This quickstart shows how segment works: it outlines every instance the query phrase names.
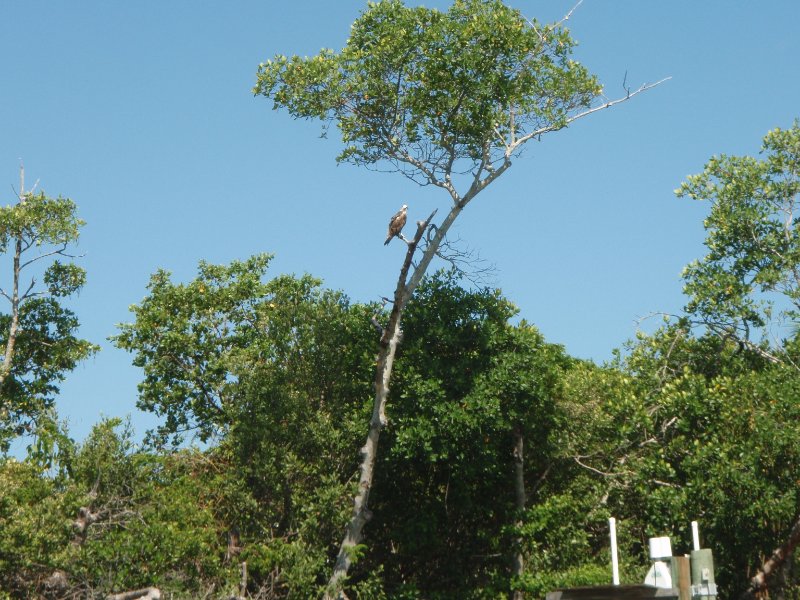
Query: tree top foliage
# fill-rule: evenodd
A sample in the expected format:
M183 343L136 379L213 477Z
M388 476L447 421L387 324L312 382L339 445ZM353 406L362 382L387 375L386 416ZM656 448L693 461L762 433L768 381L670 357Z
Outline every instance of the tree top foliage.
M577 110L587 108L603 90L595 77L570 57L575 43L561 25L541 25L497 0L456 0L447 12L421 7L407 7L399 0L373 1L353 24L346 46L338 53L326 48L314 57L278 56L260 65L254 93L273 99L275 109L284 108L294 117L336 122L346 146L336 160L367 166L386 162L417 182L446 186L452 173L480 173L506 163L527 139L565 127Z
M17 204L0 207L0 251L5 252L10 242L20 238L25 247L38 246L45 244L66 245L77 241L80 229L85 222L76 215L77 208L74 202L67 198L49 198L43 193L26 193Z
M710 158L702 173L689 177L676 192L678 196L711 202L710 214L704 222L708 252L705 257L690 264L684 272L685 292L689 298L686 310L716 333L747 340L754 329L765 328L774 318L782 316L798 322L800 315L800 221L797 215L800 198L800 122L796 121L790 129L772 129L764 138L761 157L719 155Z

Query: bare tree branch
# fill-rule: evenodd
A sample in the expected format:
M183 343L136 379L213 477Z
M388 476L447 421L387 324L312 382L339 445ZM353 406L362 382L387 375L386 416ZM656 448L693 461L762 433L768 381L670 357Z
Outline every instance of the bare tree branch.
M671 75L651 84L646 83L641 85L638 89L632 92L628 92L626 96L611 100L599 105L586 110L566 119L564 124L549 125L531 132L520 138L511 146L512 152L520 146L531 139L543 134L560 129L577 120L629 100L635 96L643 92L653 88L671 79Z
M556 22L556 27L561 25L570 19L572 15L577 9L582 4L583 0L579 0L568 12L560 21Z
M79 258L83 258L85 254L78 255L74 255L66 252L67 243L64 243L61 249L56 250L38 255L32 258L21 264L21 270L32 264L42 259L57 255L73 259Z

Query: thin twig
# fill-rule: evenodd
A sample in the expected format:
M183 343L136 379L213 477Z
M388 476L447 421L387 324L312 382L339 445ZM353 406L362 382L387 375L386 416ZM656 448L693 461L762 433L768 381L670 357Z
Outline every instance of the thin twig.
M378 316L382 313L387 303L391 303L393 301L388 298L384 296L380 299L382 300L380 307L376 311L371 318L371 323L378 331L382 336L384 332L384 328L378 320Z
M581 462L577 456L573 456L573 460L579 465L584 468L591 471L604 477L613 477L617 476L617 474L604 472L600 470L585 464Z
M579 0L568 12L561 20L555 23L556 26L559 26L568 21L577 8L582 4L583 0Z

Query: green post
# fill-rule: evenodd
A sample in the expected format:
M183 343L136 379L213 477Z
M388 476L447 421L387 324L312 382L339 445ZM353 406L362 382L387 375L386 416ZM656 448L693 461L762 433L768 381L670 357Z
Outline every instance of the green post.
M715 600L717 593L714 575L713 555L710 549L693 550L690 555L691 569L692 597L695 599Z

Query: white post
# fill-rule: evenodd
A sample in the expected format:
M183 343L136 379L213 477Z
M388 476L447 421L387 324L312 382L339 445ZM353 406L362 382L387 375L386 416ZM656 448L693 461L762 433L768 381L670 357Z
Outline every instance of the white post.
M692 521L691 524L692 533L693 541L693 550L700 550L698 523L697 521Z
M619 577L619 571L616 529L616 520L612 516L609 520L610 533L612 568L612 577L613 585L619 585L620 582Z

